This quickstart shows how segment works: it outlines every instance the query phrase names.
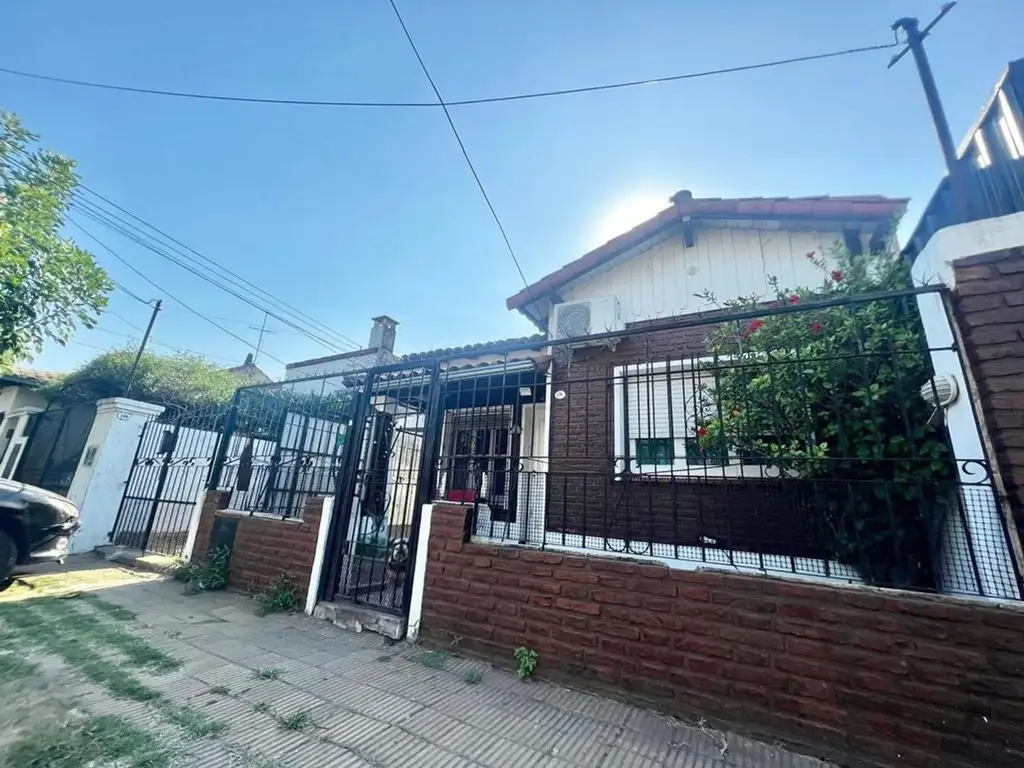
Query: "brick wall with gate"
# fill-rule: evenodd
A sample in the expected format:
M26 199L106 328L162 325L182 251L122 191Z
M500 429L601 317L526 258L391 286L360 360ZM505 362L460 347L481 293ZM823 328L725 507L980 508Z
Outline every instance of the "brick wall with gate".
M978 388L984 414L1010 503L1018 528L1024 531L1024 246L954 261L955 284L955 305L965 347Z
M301 596L305 596L310 580L325 497L312 496L307 499L300 518L285 518L226 509L231 492L212 491L207 493L203 504L192 555L192 562L202 562L211 548L230 541L231 552L229 578L229 586L238 589L253 590L269 587L281 573L286 574Z
M482 656L506 667L514 664L512 650L523 645L539 652L538 676L608 692L682 716L704 717L746 732L787 741L854 766L1020 766L1024 758L1024 606L976 602L909 593L716 572L670 569L662 564L467 541L472 507L436 504L432 512L420 633L427 645Z

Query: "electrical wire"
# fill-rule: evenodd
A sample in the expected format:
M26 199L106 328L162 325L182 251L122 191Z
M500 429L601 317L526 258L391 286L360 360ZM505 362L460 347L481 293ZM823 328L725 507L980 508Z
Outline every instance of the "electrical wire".
M347 348L360 349L361 345L327 326L191 247L151 224L86 186L79 184L80 188L161 236L172 244L163 242L123 217L86 198L77 190L72 193L72 201L87 217L128 238L255 308L271 316L334 353ZM300 319L294 323L238 291L249 292L240 283L259 294L264 294L256 300L270 303L283 312L289 311ZM7 160L24 171L31 172L23 160L9 156ZM298 323L307 323L315 329L315 333ZM191 254L206 262L209 266L201 265ZM149 304L133 293L127 292L135 298ZM216 274L211 267L220 271L224 276ZM199 270L208 270L210 275Z
M500 232L508 251L523 282L530 300L533 300L529 284L503 225L494 207L451 116L450 112L437 87L408 29L394 0L389 0L390 5L419 64L432 89L454 135L464 158L475 180L481 194Z
M855 47L823 53L792 57L751 64L719 68L688 73L552 90L447 101L447 107L465 106L530 100L637 87L743 72L872 52L897 47L899 42ZM0 73L31 79L81 87L167 97L224 102L320 107L363 108L436 108L442 105L436 102L404 101L346 101L251 97L166 90L81 80L0 67Z
M118 289L123 293L140 302L147 305L152 306L152 300L143 299L120 283L112 278L108 277L117 289Z
M181 252L182 249L215 268L225 275L241 283L276 303L282 308L291 312L304 321L309 323L328 339L337 338L339 347L351 345L355 350L363 347L358 342L334 330L297 308L256 285L241 275L227 268L161 229L137 216L84 184L79 184L82 190L110 206L179 247L176 252L184 258L192 259ZM107 210L106 214L125 224L129 224L123 218ZM301 327L291 326L302 332L305 331ZM267 311L261 307L256 307L261 311Z
M257 352L257 346L229 330L165 289L136 268L131 263L86 229L69 215L66 220L96 243L111 255L152 286L173 301L187 310L253 350ZM287 365L284 361L271 355L263 350L259 350L266 356L283 365Z
M215 277L205 273L180 257L165 250L161 243L137 228L133 228L122 219L78 196L72 206L89 219L106 227L180 267L190 273L206 281L241 301L263 312L302 333L331 352L337 353L339 345L330 341L306 328L254 301L234 287L221 281Z

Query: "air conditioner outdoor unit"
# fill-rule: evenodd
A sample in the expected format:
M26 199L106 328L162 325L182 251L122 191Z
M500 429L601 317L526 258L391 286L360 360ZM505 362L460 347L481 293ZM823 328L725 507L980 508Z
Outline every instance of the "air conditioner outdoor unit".
M613 347L619 339L611 338L596 340L587 340L588 336L619 331L625 328L620 316L618 299L614 296L566 302L554 306L554 339L570 341L570 346L589 346L600 345Z

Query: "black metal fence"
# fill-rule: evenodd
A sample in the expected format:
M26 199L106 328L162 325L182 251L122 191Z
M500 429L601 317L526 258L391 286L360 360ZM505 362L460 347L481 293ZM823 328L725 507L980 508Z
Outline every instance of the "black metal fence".
M180 555L185 547L191 520L205 492L213 463L227 420L228 409L220 404L188 408L170 407L161 416L146 423L143 427L110 539L115 544L173 556Z
M883 586L1019 599L1020 577L1002 501L993 487L988 457L956 455L945 424L945 407L954 396L956 383L932 377L931 353L958 353L955 347L929 348L918 318L916 295L939 291L922 289L868 297L754 308L741 313L649 323L576 343L553 345L546 385L526 384L515 373L476 383L475 399L488 405L446 409L435 498L474 503L476 536L755 571L834 579ZM519 353L510 350L504 361L509 365Z
M53 404L45 410L31 416L28 426L28 437L13 479L27 484L35 485L65 496L69 491L96 415L96 403L92 401L61 404Z
M433 359L239 391L211 471L213 486L230 491L232 508L288 516L299 514L308 494L335 494L335 521L326 562L322 594L404 612L421 510L426 501L472 504L475 536L493 539L659 559L689 568L705 565L931 591L1013 598L1022 595L1014 541L985 455L957 455L946 424L946 407L971 401L966 382L933 377L932 356L960 356L954 342L930 347L916 308L920 296L946 304L944 289L927 287L872 296L798 297L772 305L640 324L579 339L512 345L476 356L454 353Z

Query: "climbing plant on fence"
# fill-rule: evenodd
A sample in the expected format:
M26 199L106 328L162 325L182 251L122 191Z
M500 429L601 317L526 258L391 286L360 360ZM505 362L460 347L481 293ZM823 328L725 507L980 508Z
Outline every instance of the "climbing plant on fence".
M819 286L788 288L770 278L771 305L807 311L780 312L767 309L763 318L722 323L708 340L712 360L701 364L702 372L714 381L702 390L703 412L710 416L698 428L698 440L703 452L720 455L729 450L763 466L766 475L801 481L805 498L831 556L856 567L867 582L885 585L935 587L934 554L943 518L954 501L950 483L955 471L943 427L919 392L933 374L913 295L856 302L864 295L896 291L911 286L908 266L893 252L854 256L838 245L826 260L814 252L806 255L824 274ZM765 296L725 302L722 309L765 309ZM852 301L814 309L814 302L847 298Z

